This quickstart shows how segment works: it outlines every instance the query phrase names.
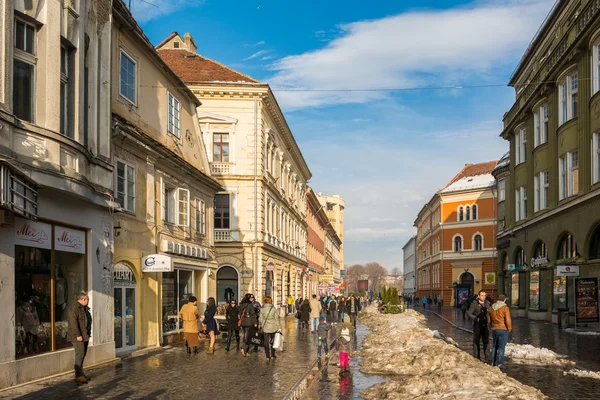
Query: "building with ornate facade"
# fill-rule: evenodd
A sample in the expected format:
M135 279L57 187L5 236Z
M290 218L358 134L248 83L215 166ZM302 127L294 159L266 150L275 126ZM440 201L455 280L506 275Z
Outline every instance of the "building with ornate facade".
M324 195L320 192L316 195L323 206L331 224L335 231L340 241L339 248L339 269L340 273L339 282L343 282L344 272L344 251L343 247L344 225L344 217L345 203L342 197L336 194L330 196Z
M446 305L459 306L462 301L482 289L487 291L493 296L497 294L496 283L496 191L495 180L491 173L497 165L497 161L474 164L468 164L450 181L446 187L438 191L420 211L413 225L417 228L416 245L416 266L417 296L421 298L435 295L442 296Z

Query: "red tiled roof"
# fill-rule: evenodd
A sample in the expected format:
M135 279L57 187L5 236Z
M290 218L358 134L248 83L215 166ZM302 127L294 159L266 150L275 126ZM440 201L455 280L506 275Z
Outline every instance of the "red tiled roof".
M186 83L234 82L260 83L260 82L248 76L215 61L189 51L180 49L158 49L158 53L174 72Z
M498 160L474 164L466 164L464 168L445 186L447 187L460 179L467 177L482 175L487 174L491 174L498 162Z

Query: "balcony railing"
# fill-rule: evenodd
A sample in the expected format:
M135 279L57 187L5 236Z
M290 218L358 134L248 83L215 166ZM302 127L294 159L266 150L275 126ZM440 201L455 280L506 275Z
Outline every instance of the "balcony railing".
M222 242L231 241L231 231L228 229L215 229L214 232L214 238L215 242Z
M211 170L212 174L217 175L229 175L231 172L231 164L227 163L211 163Z

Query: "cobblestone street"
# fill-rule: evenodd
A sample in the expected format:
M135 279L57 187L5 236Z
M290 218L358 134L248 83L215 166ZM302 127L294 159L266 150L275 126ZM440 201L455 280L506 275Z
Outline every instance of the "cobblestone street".
M600 346L600 336L586 336L559 330L556 324L539 321L533 321L523 318L514 318L513 323L513 329L509 342L517 344L530 344L536 347L545 347L559 354L564 355L576 363L576 367L596 371L600 369L598 357ZM506 374L523 383L537 388L551 399L600 399L600 380L566 375L564 367L520 364L514 364L506 362ZM472 334L458 329L435 314L417 306L416 310L423 313L427 318L427 324L430 329L439 331L451 337L459 343L460 348L471 354L472 344ZM443 316L461 328L472 329L470 322L462 319L462 314L457 314L452 308L446 308L441 311Z
M284 352L277 355L277 359L269 365L265 364L264 350L260 347L258 353L251 353L251 357L245 358L238 352L233 350L228 353L224 351L224 344L218 341L214 355L205 353L208 341L201 341L200 354L188 355L181 345L153 354L125 359L119 364L90 369L88 373L92 380L88 384L79 385L74 382L71 374L0 392L0 399L33 399L37 400L52 399L170 399L210 398L217 399L282 399L306 371L316 356L316 336L306 330L302 331L298 329L295 318L288 316L284 332L285 342Z

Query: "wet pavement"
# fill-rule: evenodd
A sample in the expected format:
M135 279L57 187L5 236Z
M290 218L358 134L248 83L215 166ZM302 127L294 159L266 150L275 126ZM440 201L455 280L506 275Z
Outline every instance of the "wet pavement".
M559 330L556 324L539 321L533 321L523 318L514 318L513 323L513 330L509 342L517 344L530 344L536 347L544 347L566 356L575 363L576 367L596 371L600 366L600 336L583 336ZM600 380L596 379L577 377L566 373L565 367L559 366L544 366L524 364L512 364L508 359L505 364L507 375L527 385L532 386L540 390L551 399L600 399ZM416 310L423 313L427 318L427 325L430 329L439 331L451 337L459 344L460 348L472 355L472 335L468 332L458 329L435 314L417 306ZM468 320L462 321L462 314L456 314L452 308L442 309L442 315L460 327L466 329L473 329Z
M91 369L85 372L92 378L89 383L81 385L75 383L71 374L30 384L0 392L0 398L25 400L66 399L70 400L89 399L188 399L192 398L235 399L283 399L296 383L305 373L316 357L316 333L298 329L295 317L287 317L284 330L284 351L277 354L277 358L267 366L263 348L246 358L234 350L228 353L224 351L224 342L217 340L215 353L207 355L208 341L200 340L200 354L188 355L181 345L148 355L125 359L119 364Z
M360 393L363 390L371 386L385 381L385 378L374 375L366 375L360 372L360 355L356 354L352 355L349 360L351 369L350 373L340 375L339 371L339 356L337 352L333 351L329 359L324 358L318 365L319 370L314 380L303 394L302 398L307 400L320 399L354 399L361 398ZM370 332L364 324L358 322L355 336L354 337L354 347L355 351L360 351L363 340Z

